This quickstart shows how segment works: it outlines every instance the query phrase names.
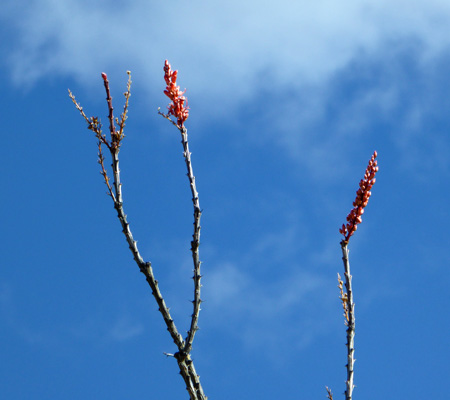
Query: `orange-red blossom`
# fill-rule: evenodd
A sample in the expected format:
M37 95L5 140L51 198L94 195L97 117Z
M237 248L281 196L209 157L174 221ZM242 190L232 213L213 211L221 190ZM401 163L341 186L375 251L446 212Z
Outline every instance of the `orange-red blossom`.
M187 105L187 100L184 95L185 91L180 91L180 87L176 86L177 74L178 71L172 71L168 60L165 60L164 72L165 72L164 78L167 86L164 92L170 99L172 102L168 107L168 114L173 116L177 119L177 123L179 127L183 127L184 123L189 115L189 108Z
M344 241L348 242L349 239L357 229L357 225L362 222L362 215L371 195L371 191L370 191L376 180L375 175L378 169L376 158L378 153L375 151L372 156L366 169L364 177L360 182L355 201L353 203L354 208L350 212L347 217L347 225L343 224L341 229L339 231L344 237Z

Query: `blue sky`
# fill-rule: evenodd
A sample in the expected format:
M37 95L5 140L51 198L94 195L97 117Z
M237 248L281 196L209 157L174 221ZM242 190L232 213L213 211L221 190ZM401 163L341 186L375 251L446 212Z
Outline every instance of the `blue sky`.
M345 331L335 275L343 270L338 229L344 221L371 154L377 149L380 169L363 222L349 244L356 306L355 398L445 399L447 394L449 346L449 216L450 140L450 5L445 1L330 1L300 2L180 1L164 2L133 1L6 0L0 11L2 140L2 195L0 307L0 397L7 399L165 399L188 398L174 360L162 354L175 351L144 278L132 260L97 165L96 141L66 94L70 87L88 115L97 115L106 123L107 108L100 72L108 73L116 110L122 107L128 69L132 71L132 93L124 143L120 152L125 208L143 257L150 260L180 332L187 330L193 297L189 245L192 232L192 207L178 131L157 114L157 107L165 108L163 68L165 58L179 71L178 82L187 92L191 113L186 123L202 209L203 304L193 354L206 394L212 399L326 398L325 385L340 399L345 388Z

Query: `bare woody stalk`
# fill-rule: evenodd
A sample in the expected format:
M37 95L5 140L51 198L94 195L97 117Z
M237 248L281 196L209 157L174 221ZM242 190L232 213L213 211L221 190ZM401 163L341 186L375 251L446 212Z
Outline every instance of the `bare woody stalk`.
M341 245L343 257L346 295L345 297L340 297L345 299L346 303L346 312L347 318L346 322L347 328L346 332L347 336L347 341L346 345L347 349L347 363L346 367L347 371L346 387L345 396L346 400L351 400L354 387L353 379L354 373L354 347L355 325L355 305L353 301L352 280L352 276L350 272L350 267L348 255L349 254L348 247L348 243L344 241L341 241Z
M201 211L198 192L197 192L191 159L191 153L189 149L187 130L184 124L189 115L189 108L187 104L187 100L177 83L177 77L178 71L172 71L169 61L165 60L164 71L164 77L166 84L166 88L164 92L171 101L168 107L168 113L164 114L158 110L158 113L171 122L181 132L181 141L183 148L183 154L187 170L187 176L189 180L194 211L194 230L191 243L191 249L194 268L194 289L193 312L191 316L190 328L184 341L184 345L175 356L177 360L188 390L193 381L196 385L198 399L206 399L201 386L198 375L195 372L194 366L189 355L191 351L195 334L198 329L198 323L201 301L200 295L201 289L201 262L199 256ZM183 373L186 364L189 379L188 381ZM169 118L172 116L176 117L176 122Z
M201 300L200 296L201 282L200 284L201 276L200 271L201 263L199 256L200 234L201 225L200 227L201 212L198 194L195 183L195 178L193 171L191 160L191 155L188 142L187 130L183 127L181 131L184 158L187 168L187 175L189 179L192 195L192 199L194 211L194 228L193 239L191 242L191 249L194 267L194 274L193 278L194 282L194 288L193 313L191 317L191 322L189 331L185 341L185 345L184 352L189 354L191 350L195 334L198 329L198 320L200 309Z
M167 114L158 111L160 115L169 120L181 132L181 141L183 148L183 154L187 169L187 175L189 180L194 211L194 230L191 243L191 249L194 268L194 291L193 310L190 327L185 340L185 346L182 352L189 354L191 350L195 334L198 329L198 320L201 301L200 297L201 283L201 276L200 272L201 264L199 257L200 233L201 225L200 227L201 212L198 193L196 187L195 178L191 161L191 153L189 149L187 130L184 124L189 115L189 108L187 104L187 100L184 95L185 91L181 91L179 86L176 85L178 71L172 71L171 66L166 59L164 68L165 76L166 88L164 92L171 101L169 105ZM170 117L172 114L178 121L173 121Z
M200 264L198 250L200 239L200 220L201 212L191 163L186 131L183 124L188 115L186 107L178 113L182 135L182 141L194 205L194 233L191 247L194 263L194 280L195 284L194 295L194 310L189 331L185 341L177 329L162 295L152 269L151 262L146 262L140 254L136 242L133 237L123 206L122 187L120 176L119 159L119 149L124 136L124 128L127 117L128 105L130 95L131 79L130 72L128 71L129 78L126 92L124 94L126 100L120 119L114 118L112 102L107 75L102 73L105 88L107 97L110 140L103 134L101 123L97 117L88 118L69 89L69 95L76 107L88 124L88 128L94 132L98 141L98 161L101 167L101 172L108 189L108 194L112 199L127 242L140 271L144 274L171 336L178 350L174 355L177 362L191 400L206 400L203 390L190 355L195 332L198 328L198 316L200 309ZM113 182L111 187L104 163L104 158L101 146L106 146L110 152L112 160Z
M355 348L354 344L355 330L355 306L353 297L352 278L350 270L348 242L350 238L357 230L357 225L362 222L362 215L371 195L371 189L376 180L375 175L378 170L376 158L378 153L375 151L372 156L366 169L364 177L360 182L355 201L353 203L353 208L347 216L347 225L343 224L339 231L345 237L340 243L343 257L342 258L344 265L344 273L345 285L338 273L338 285L340 292L340 297L344 311L345 323L347 327L346 333L347 339L346 345L347 349L347 362L346 367L347 373L345 397L346 400L351 400L353 395L354 383L354 366L355 360L354 356ZM333 398L330 388L327 388L328 398L332 400Z

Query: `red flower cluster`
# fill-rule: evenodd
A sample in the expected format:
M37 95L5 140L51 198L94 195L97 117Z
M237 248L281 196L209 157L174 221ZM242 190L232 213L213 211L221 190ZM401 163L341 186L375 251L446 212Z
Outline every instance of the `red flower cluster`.
M165 72L164 78L167 85L164 93L169 97L172 102L168 107L169 112L167 114L172 115L177 119L177 123L179 127L183 127L184 122L185 122L189 115L189 108L187 105L187 100L184 95L185 91L181 92L179 86L176 86L177 74L178 71L172 71L168 60L165 60L164 72Z
M364 177L360 182L355 201L353 203L354 208L352 209L347 217L347 225L343 224L341 229L338 231L345 237L344 241L348 242L349 239L357 229L357 225L362 222L362 215L371 195L371 191L370 191L376 180L375 175L378 169L376 158L378 153L375 151L372 156L366 169Z

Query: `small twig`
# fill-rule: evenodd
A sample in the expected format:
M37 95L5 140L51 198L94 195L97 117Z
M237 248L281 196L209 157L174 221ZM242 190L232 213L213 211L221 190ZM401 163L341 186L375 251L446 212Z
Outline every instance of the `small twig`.
M344 316L346 320L346 326L349 320L348 307L348 298L347 293L344 292L343 283L343 282L339 273L338 274L338 287L340 291L340 298L343 306L344 312Z
M100 164L101 168L101 173L107 186L109 193L108 193L113 200L115 202L116 202L116 198L114 194L111 186L109 182L109 178L107 174L107 172L104 165L104 158L102 150L102 142L99 138L98 143L98 163Z
M159 115L160 115L166 119L170 122L178 129L180 129L180 127L176 122L172 120L169 114L166 114L160 111L160 109L159 107L157 111Z
M329 400L333 400L333 396L331 390L327 387L326 386L327 393L327 397Z
M108 118L110 123L109 127L111 138L111 144L110 142L111 147L119 147L121 138L119 134L117 133L115 125L113 111L114 109L112 103L112 98L110 94L109 81L108 81L106 73L101 73L104 82L104 86L106 91L106 95L107 95L106 99L108 106Z
M72 92L68 89L69 96L77 109L78 109L81 114L87 123L88 123L89 127L88 129L92 129L90 128L91 124L91 121L86 115L83 110L83 109L80 104L76 101L75 97Z
M131 95L130 88L131 90L131 82L132 84L131 77L131 72L127 71L128 76L129 76L127 84L127 90L124 94L126 100L125 101L123 113L121 114L121 118L119 123L118 121L119 129L119 134L118 132L120 142L123 139L124 135L123 130L124 132L125 123L127 116L128 109L129 99Z

